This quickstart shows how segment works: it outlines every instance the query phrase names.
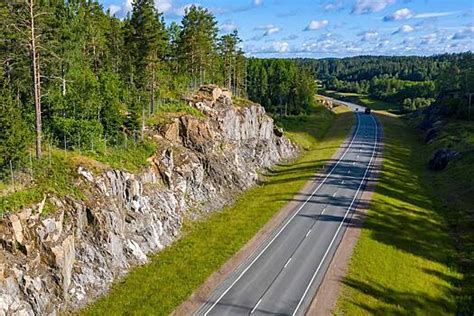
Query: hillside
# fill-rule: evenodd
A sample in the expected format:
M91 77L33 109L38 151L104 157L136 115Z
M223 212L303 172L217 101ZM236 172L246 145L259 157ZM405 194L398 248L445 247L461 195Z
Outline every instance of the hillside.
M284 136L261 106L249 103L244 107L234 107L229 93L215 86L205 86L188 100L190 106L199 111L203 117L182 114L147 128L146 139L154 149L146 164L134 173L114 168L89 159L85 163L77 162L77 169L62 170L65 188L75 189L60 195L46 191L41 202L5 213L0 224L1 256L0 293L2 297L1 313L55 313L62 309L77 309L105 292L116 279L121 277L134 266L148 262L148 255L162 250L181 236L184 219L196 219L231 202L237 194L259 182L259 172L296 156L298 148ZM10 193L5 189L2 193L3 204L8 202ZM45 205L49 205L49 211L45 213ZM97 165L101 168L90 168Z

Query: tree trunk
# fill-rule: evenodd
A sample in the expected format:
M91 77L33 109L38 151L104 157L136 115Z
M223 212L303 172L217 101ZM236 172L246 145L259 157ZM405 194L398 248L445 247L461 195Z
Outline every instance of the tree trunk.
M154 114L155 112L155 69L153 65L152 71L152 75L151 90L150 110L151 114Z
M42 157L42 122L41 115L42 117L41 108L41 79L40 74L39 55L37 49L35 26L34 0L29 0L28 5L30 16L30 33L31 39L30 45L31 45L30 49L32 64L34 97L35 109L36 121L35 119L36 141L36 156L38 159Z

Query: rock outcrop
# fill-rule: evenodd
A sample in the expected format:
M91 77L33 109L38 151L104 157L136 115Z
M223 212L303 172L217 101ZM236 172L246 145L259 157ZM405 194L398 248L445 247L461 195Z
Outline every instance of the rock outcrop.
M251 187L258 179L258 172L282 160L293 158L298 150L274 125L261 106L255 105L239 108L233 107L230 93L210 85L188 101L202 112L206 118L198 118L186 115L173 119L170 123L150 129L149 134L157 141L157 153L149 159L151 165L138 175L120 170L109 170L97 175L82 167L77 170L79 179L77 184L86 198L82 200L49 196L47 200L57 211L49 215L41 215L45 201L16 213L4 216L0 223L0 315L18 314L23 315L53 315L62 310L73 310L81 308L95 298L105 293L113 281L121 277L135 265L146 263L149 254L156 253L179 238L183 217L197 217L204 212L217 210L227 203L231 202L236 193Z
M455 151L445 148L441 148L434 153L433 157L429 161L428 165L431 170L438 171L444 170L448 165L449 162L459 156L459 152Z

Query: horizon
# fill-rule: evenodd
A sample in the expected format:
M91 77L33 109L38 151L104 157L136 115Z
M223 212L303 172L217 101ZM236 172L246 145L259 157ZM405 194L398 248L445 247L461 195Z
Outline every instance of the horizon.
M248 57L305 58L339 58L361 56L430 56L448 53L460 53L474 50L474 3L469 0L460 0L447 3L440 0L323 0L313 3L309 0L286 1L282 0L258 0L232 1L203 0L198 2L179 0L155 0L155 8L164 15L167 24L174 21L179 23L187 7L193 4L208 8L216 17L221 35L237 29L242 40L241 46ZM111 14L123 19L131 9L132 0L99 0L105 10L110 10Z

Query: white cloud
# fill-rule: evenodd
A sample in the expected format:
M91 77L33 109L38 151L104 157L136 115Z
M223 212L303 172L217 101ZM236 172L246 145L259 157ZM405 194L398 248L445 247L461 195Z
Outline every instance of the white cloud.
M379 36L379 33L375 31L366 31L368 32L363 32L358 34L360 37L361 35L361 41L371 42L372 41L378 40Z
M406 33L410 33L414 31L415 29L415 28L409 25L402 25L398 30L391 34Z
M272 27L265 31L264 36L267 36L278 33L281 30L277 27Z
M383 48L389 45L390 43L390 41L388 40L384 40L380 42L376 45L376 48Z
M289 43L284 41L274 41L272 45L275 51L279 53L286 53L290 51Z
M305 31L309 31L316 30L326 27L329 23L329 22L330 21L326 20L314 21L314 20L309 23L309 24L305 29Z
M257 45L245 45L245 51L246 51L248 55L271 54L286 54L291 52L291 48L288 42L284 41L274 41L267 44L265 46Z
M291 41L297 39L298 37L298 35L294 34L292 34L282 39L283 40L287 41Z
M342 0L336 0L329 2L323 5L323 9L326 11L333 11L338 10L343 8L343 4Z
M276 27L272 24L268 24L266 25L262 25L254 27L254 30L267 30L271 28Z
M438 38L438 34L434 32L422 36L421 39L422 37L421 45L430 45L435 43Z
M396 0L357 0L357 1L352 10L352 13L357 14L363 14L382 11L382 10L396 2Z
M459 13L459 11L452 11L448 12L431 12L418 14L413 17L417 18L430 18L443 17L453 15Z
M122 7L117 5L111 4L108 9L109 9L111 15L114 16L114 15L122 10Z
M228 33L232 32L238 28L237 24L236 24L232 21L227 21L220 26L220 30L223 32Z
M469 38L473 38L474 36L474 26L470 26L460 30L454 34L451 38L455 40L459 40Z
M155 3L155 7L159 12L166 13L172 10L173 8L173 6L170 0L155 0L154 3Z
M123 11L126 13L131 11L132 9L132 0L124 0L123 7Z
M253 38L253 40L257 40L263 37L269 36L277 33L281 31L281 29L280 28L273 25L274 24L269 24L267 25L263 25L255 27L254 30L261 30L265 31L262 36L257 36Z
M402 8L404 9L400 9L389 15L384 17L384 21L396 21L400 20L409 19L413 17L413 12L407 8Z
M256 6L260 6L263 2L263 0L253 0L253 4Z

